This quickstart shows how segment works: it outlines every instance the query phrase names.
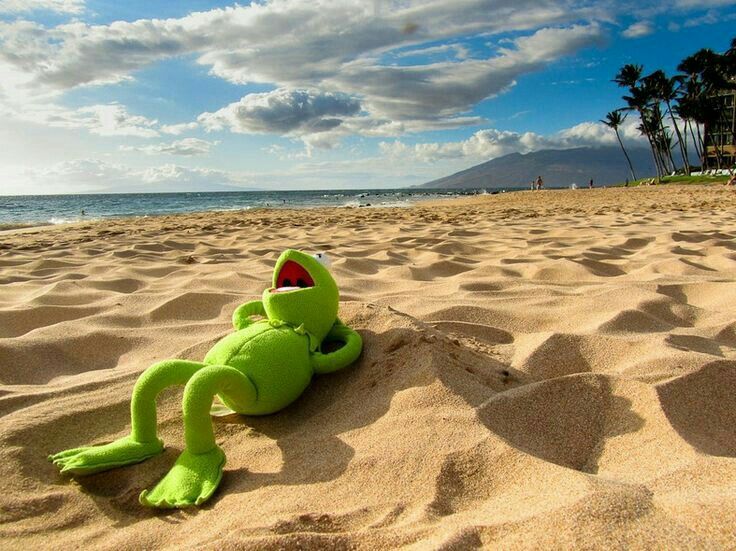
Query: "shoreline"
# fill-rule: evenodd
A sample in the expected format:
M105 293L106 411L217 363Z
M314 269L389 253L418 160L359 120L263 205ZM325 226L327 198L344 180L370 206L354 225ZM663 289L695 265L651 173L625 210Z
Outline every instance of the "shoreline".
M402 189L286 191L282 192L219 192L148 194L102 194L30 196L0 196L0 210L8 213L0 218L0 231L22 227L54 225L132 217L159 216L205 212L240 212L246 210L273 208L309 209L313 208L392 207L407 207L421 199L447 196L460 196L480 192L476 190L424 190L408 188ZM22 205L24 197L31 199Z
M26 232L51 231L103 224L134 224L146 221L185 219L191 217L198 220L204 217L223 218L230 216L269 216L289 212L297 213L304 212L322 213L322 211L350 212L367 210L386 211L438 207L447 207L469 205L491 205L504 196L521 194L539 198L546 193L563 193L580 194L604 192L621 193L642 193L648 190L677 190L694 192L698 190L707 191L723 188L723 184L709 183L700 184L667 184L655 186L642 185L634 187L621 186L571 189L567 188L549 188L535 191L521 188L504 192L467 194L468 195L428 199L419 199L404 205L359 205L319 206L307 205L297 207L291 206L251 207L240 209L219 209L185 212L114 216L76 220L62 223L34 223L0 224L0 236ZM530 198L530 205L534 203L534 199ZM724 192L730 192L727 187Z
M399 205L389 204L385 205L375 204L343 205L317 205L307 204L300 206L248 206L241 208L222 208L181 212L151 213L135 215L112 215L93 218L72 220L57 223L51 222L32 222L0 223L0 236L14 232L27 230L72 227L79 224L90 224L175 216L202 216L208 214L218 215L218 214L273 211L297 211L319 209L392 209L412 208L418 206L429 206L442 205L454 202L458 204L483 202L484 198L500 196L506 194L528 192L536 193L543 192L569 192L582 193L610 189L634 190L642 188L661 187L668 189L707 189L715 187L722 187L722 183L704 182L683 184L677 183L654 186L642 185L627 187L620 185L608 187L602 186L591 189L585 188L547 188L535 191L524 188L509 188L480 193L476 189L468 190L457 190L457 194L453 196L424 199L406 200L404 204ZM379 193L383 190L374 190Z

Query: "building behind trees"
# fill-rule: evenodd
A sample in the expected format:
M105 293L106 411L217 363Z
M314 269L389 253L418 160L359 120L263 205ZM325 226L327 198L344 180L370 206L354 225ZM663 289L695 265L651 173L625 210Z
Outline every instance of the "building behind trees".
M729 90L717 93L712 98L712 104L714 111L711 124L705 124L705 152L704 167L729 167L736 164L736 90ZM720 163L718 158L720 155Z

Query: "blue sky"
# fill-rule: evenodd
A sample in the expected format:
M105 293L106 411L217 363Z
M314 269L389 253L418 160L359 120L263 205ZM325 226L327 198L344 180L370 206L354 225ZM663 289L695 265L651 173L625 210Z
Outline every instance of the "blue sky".
M270 0L241 5L207 1L0 0L0 163L0 194L114 191L152 191L180 183L183 189L213 189L219 186L272 189L395 187L424 182L511 152L615 144L615 136L597 121L620 104L621 92L610 80L625 62L672 72L683 57L705 46L723 52L736 32L736 0L623 1L599 0L333 0ZM630 117L622 131L630 147L643 144Z

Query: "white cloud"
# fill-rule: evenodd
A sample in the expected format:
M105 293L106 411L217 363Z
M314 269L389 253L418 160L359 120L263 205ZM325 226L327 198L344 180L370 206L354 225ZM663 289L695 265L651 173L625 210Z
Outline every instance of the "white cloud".
M178 135L188 130L197 128L198 124L194 122L169 125L161 125L157 119L150 119L144 116L129 113L126 107L117 103L91 105L74 109L70 109L53 103L45 104L29 103L24 109L17 111L0 106L0 115L17 120L24 121L56 128L85 129L93 134L107 137L124 136L144 138L152 138L157 137L162 133ZM193 143L199 141L195 139Z
M646 21L641 21L635 23L631 25L622 32L622 35L627 38L637 38L641 37L646 36L653 33L654 29L650 23Z
M372 59L357 60L344 65L339 73L322 81L330 88L346 91L351 95L301 90L278 89L272 92L250 95L214 113L203 113L197 121L208 130L230 129L235 132L264 132L301 137L307 146L307 155L314 148L333 148L344 135L395 136L403 133L442 129L479 124L483 119L461 115L482 100L502 92L514 84L516 78L562 56L601 41L604 32L597 24L557 28L545 28L514 40L493 57L481 60L473 59L399 67L379 65ZM362 106L354 97L363 98L364 112L359 115Z
M18 13L38 11L48 11L60 13L78 14L84 11L85 4L84 0L0 0L0 13Z
M296 90L278 89L271 92L250 94L214 113L203 113L197 120L207 130L220 130L224 128L240 133L311 134L332 130L343 122L343 118L357 114L360 110L360 103L356 99L340 94L310 90Z
M526 153L543 149L561 149L585 146L617 146L615 134L601 123L586 122L547 136L531 132L520 133L493 129L480 130L467 139L454 142L433 142L410 145L400 140L379 143L381 156L332 161L313 161L306 159L307 155L291 155L282 147L272 146L268 152L291 161L302 158L305 162L278 170L248 174L207 168L194 168L173 164L167 164L145 168L135 168L122 164L93 159L84 159L58 163L49 168L27 170L3 179L10 184L6 193L27 193L40 192L73 193L110 190L203 189L221 184L284 189L305 189L389 187L422 183L464 168L472 164L514 152ZM644 146L645 142L636 129L638 122L635 117L629 116L619 129L626 146ZM171 144L151 145L151 150L163 149Z
M736 19L736 14L722 14L715 10L710 10L701 16L688 19L681 24L682 27L697 27L705 25L710 25Z
M22 21L0 24L0 84L0 98L15 96L17 112L31 97L46 98L78 86L116 83L133 78L135 71L162 59L191 53L216 76L235 83L258 82L289 90L308 89L359 97L372 118L405 121L446 119L460 115L478 101L506 90L521 75L539 69L546 63L600 41L603 32L597 24L569 25L600 14L583 0L558 0L541 3L535 0L502 1L489 5L488 0L463 0L462 10L454 3L415 0L382 5L380 10L361 0L330 1L275 0L194 13L178 19L119 21L104 26L74 22L50 28ZM442 63L421 63L404 68L382 65L380 55L395 49L411 48L428 53L445 47L430 45L440 40L512 32L530 33L489 59L468 59L465 48L455 44L456 59ZM243 129L278 126L274 120L259 120L255 110L240 124ZM317 119L316 131L335 122ZM247 100L239 108L241 113L251 107Z
M78 159L58 163L50 167L41 169L27 169L14 180L10 181L11 192L24 193L32 192L37 189L56 193L73 193L97 191L108 186L112 188L124 184L128 181L130 169L122 165L102 161L95 159ZM14 191L14 182L18 191Z
M232 174L226 171L204 168L193 168L185 167L173 164L167 164L161 166L148 168L141 172L137 171L131 171L131 175L135 178L140 177L140 180L148 184L175 183L190 184L209 184L238 183Z
M718 7L736 5L736 0L675 0L675 7L683 9L703 9L713 7Z
M546 64L582 48L600 43L604 34L597 24L575 25L565 28L543 28L530 35L515 39L509 47L499 49L499 54L490 58L397 67L376 64L371 60L358 60L345 65L340 72L325 81L334 88L364 97L363 106L375 117L397 120L427 120L446 119L465 112L484 99L500 94L515 84L516 79L527 73L538 70Z
M159 130L163 133L173 135L179 135L189 130L195 129L199 126L197 122L191 122L187 123L183 123L170 125L162 125Z
M609 146L618 144L614 132L600 122L585 122L548 136L530 132L519 133L494 129L479 130L466 140L451 142L418 143L411 146L401 141L383 142L379 144L383 154L390 158L425 163L431 163L451 159L463 159L469 162L493 159L513 152L524 153L546 149L566 149L587 146ZM619 130L624 141L629 144L644 145L644 141L636 129L636 121L628 118Z
M274 133L304 140L308 153L314 148L333 148L347 135L394 137L410 133L480 124L483 120L468 114L478 103L510 90L520 78L562 58L602 43L610 26L623 13L643 19L623 32L632 36L645 31L649 14L663 12L663 3L654 0L620 3L607 0L406 0L366 2L362 0L272 0L190 13L182 18L118 21L100 26L77 21L49 27L24 20L0 21L0 114L51 126L88 129L92 133L105 136L157 137L163 133L178 136L201 125L208 130L228 129L234 132ZM265 83L276 88L271 92L247 95L239 101L200 115L199 122L167 124L129 113L119 104L92 105L75 109L60 108L60 96L71 89L134 80L137 71L159 61L183 55L209 69L210 74L233 83ZM85 8L82 0L0 0L7 10L34 5L69 13ZM721 0L676 0L675 6L681 13L734 3ZM506 136L478 138L477 147L505 147ZM492 47L483 57L465 45L481 39ZM398 57L410 65L388 65ZM140 149L154 154L160 145ZM439 148L437 154L451 154L451 148Z
M124 164L108 162L100 159L76 159L59 163L43 169L27 169L16 174L10 179L8 193L32 193L37 190L58 193L76 193L133 190L144 192L163 188L167 185L175 185L190 189L202 189L223 184L232 185L251 184L250 178L241 174L207 168L194 168L171 164L142 168L135 168Z
M453 57L460 60L468 58L469 52L467 48L459 44L443 44L445 45L434 46L423 48L412 49L400 52L396 54L396 57L400 58L426 56L434 56L438 54L449 54Z
M116 103L86 106L74 110L68 109L52 104L46 106L29 104L23 112L15 114L15 118L53 127L68 128L83 128L94 134L102 136L129 136L147 138L159 136L157 129L158 121L141 116L128 113L125 107Z
M75 112L78 117L73 123L79 122L83 126L89 128L90 132L103 136L123 136L154 137L159 135L154 128L157 124L157 120L152 120L142 116L129 114L125 108L118 104L108 104L104 105L95 105L79 108Z
M205 155L209 153L211 148L219 143L195 138L183 138L185 139L175 141L168 143L162 143L138 147L134 146L121 146L120 151L136 151L151 155L166 154L182 156L194 156Z

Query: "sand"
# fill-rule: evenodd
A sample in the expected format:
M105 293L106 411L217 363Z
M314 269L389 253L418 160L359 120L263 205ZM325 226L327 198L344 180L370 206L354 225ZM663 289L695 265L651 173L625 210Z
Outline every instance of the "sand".
M736 548L736 193L721 186L524 192L396 209L333 209L196 214L0 232L0 548L328 549L619 548ZM259 297L279 253L289 247L329 252L342 293L341 318L364 336L364 355L351 369L315 379L303 397L284 411L268 417L231 416L215 419L217 439L229 458L221 487L204 508L172 512L153 511L138 505L138 495L164 475L182 449L181 387L161 395L159 421L166 452L144 463L76 480L59 475L45 456L73 446L112 441L129 431L128 403L134 381L148 365L165 358L201 359L214 342L230 331L229 318L236 305Z

